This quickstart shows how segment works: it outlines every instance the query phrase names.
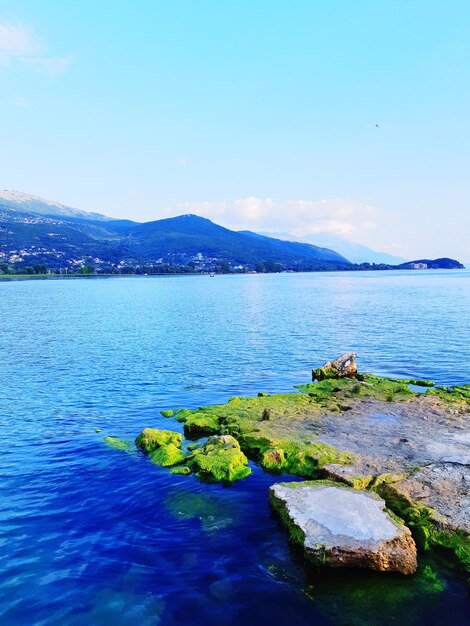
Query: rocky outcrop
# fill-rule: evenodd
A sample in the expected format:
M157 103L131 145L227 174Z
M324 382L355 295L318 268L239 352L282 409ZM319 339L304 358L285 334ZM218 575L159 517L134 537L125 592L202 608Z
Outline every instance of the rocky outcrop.
M470 405L470 385L440 387L427 380L382 378L372 374L356 373L355 354L346 354L314 371L325 380L297 386L298 392L283 394L259 393L256 398L233 397L224 405L200 407L196 410L182 409L173 416L176 421L183 422L186 436L191 439L217 434L206 443L184 443L185 459L178 453L183 462L172 471L180 473L194 471L201 480L229 482L245 477L250 473L245 454L269 472L294 474L309 479L327 478L360 491L366 489L384 499L388 509L401 518L410 529L419 548L444 550L470 574L470 436L469 427ZM177 448L181 446L179 433L146 429L137 440L137 445L145 450L155 449L170 437L176 437L178 441L172 441ZM162 451L156 460L166 455Z
M333 361L326 362L322 367L312 370L312 381L318 380L320 381L329 378L355 378L357 373L357 367L355 360L357 357L357 353L345 353Z
M352 566L372 569L381 572L392 571L407 574L414 573L417 567L416 546L409 529L394 519L386 512L384 500L372 492L360 491L346 487L327 481L307 481L299 483L282 483L273 485L270 489L271 503L288 529L292 540L303 547L307 557L316 563L335 567Z

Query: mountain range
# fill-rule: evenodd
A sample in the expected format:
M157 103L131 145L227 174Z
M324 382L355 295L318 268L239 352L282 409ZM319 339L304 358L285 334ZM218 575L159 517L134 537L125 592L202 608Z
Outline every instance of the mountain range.
M429 268L454 269L464 266L451 259L407 261L326 234L315 236L315 241L334 245L335 250L328 245L316 245L306 236L295 242L289 234L262 234L246 231L233 231L218 225L205 218L190 214L142 223L111 218L96 212L88 212L17 191L0 191L0 274L12 269L17 273L39 267L54 270L76 271L88 267L103 273L136 269L155 272L175 268L179 271L249 271L255 269L259 271L291 271L366 269L374 262L376 269L416 269Z
M325 232L319 232L313 235L296 236L288 233L276 232L263 232L261 234L283 240L302 242L333 249L353 263L369 263L394 265L398 265L407 262L408 259L372 249L364 245L353 242L337 234Z
M333 250L305 243L284 241L250 232L236 232L215 224L209 220L195 215L186 215L143 223L109 218L98 213L89 213L21 192L0 191L0 261L19 266L43 263L51 269L81 266L85 264L107 266L171 264L183 265L191 262L203 267L218 263L254 268L261 263L275 264L280 269L304 270L341 268L350 265L350 261Z

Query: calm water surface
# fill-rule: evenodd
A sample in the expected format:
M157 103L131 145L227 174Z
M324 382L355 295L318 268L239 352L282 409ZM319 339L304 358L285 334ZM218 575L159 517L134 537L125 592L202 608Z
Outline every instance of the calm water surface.
M151 278L11 282L0 283L0 443L0 624L43 625L270 624L465 624L470 618L464 579L439 557L426 557L417 576L410 578L386 575L315 572L289 547L286 534L268 508L267 487L278 479L253 466L253 476L229 488L200 484L195 478L170 475L138 454L112 450L103 441L108 434L132 441L145 425L181 430L181 425L160 417L159 410L224 402L231 396L290 390L294 384L308 381L310 368L351 349L360 353L359 369L385 375L431 378L442 384L469 383L470 273L437 271ZM430 565L439 578L431 584L423 582L423 565Z

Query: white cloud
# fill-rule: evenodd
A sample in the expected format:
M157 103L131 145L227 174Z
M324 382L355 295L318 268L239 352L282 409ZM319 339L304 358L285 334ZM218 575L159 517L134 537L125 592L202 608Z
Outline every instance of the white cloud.
M325 200L291 200L284 202L277 202L270 198L258 198L252 196L231 201L183 203L172 209L168 208L164 211L165 215L175 215L183 213L193 213L206 217L235 230L248 229L265 232L284 232L297 236L301 236L326 232L353 239L361 232L374 230L377 226L376 220L383 212L375 207L352 200L339 199Z
M71 55L54 56L49 54L45 46L35 34L31 25L21 22L13 20L4 20L0 22L0 65L7 65L14 61L29 65L41 72L54 76L64 72L72 59Z
M36 39L31 29L28 25L17 22L5 22L0 23L0 62L7 63L14 58L22 58L36 55L41 52L42 47Z
M268 198L264 199L260 199L255 197L248 197L246 198L234 200L233 209L236 215L245 223L254 224L264 223L276 210L276 206L272 199Z

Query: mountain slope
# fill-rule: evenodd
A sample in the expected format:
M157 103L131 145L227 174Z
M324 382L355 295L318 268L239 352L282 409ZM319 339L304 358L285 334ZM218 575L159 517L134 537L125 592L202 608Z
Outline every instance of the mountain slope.
M128 248L136 253L138 248L145 256L157 249L162 254L177 254L194 255L201 252L204 256L231 259L234 263L247 264L255 264L260 261L269 261L292 266L305 267L310 264L319 267L323 265L334 264L344 265L349 263L345 258L332 251L325 251L317 247L303 244L294 244L252 234L235 232L215 224L209 220L195 215L185 215L133 226L127 233L129 238L127 242Z

